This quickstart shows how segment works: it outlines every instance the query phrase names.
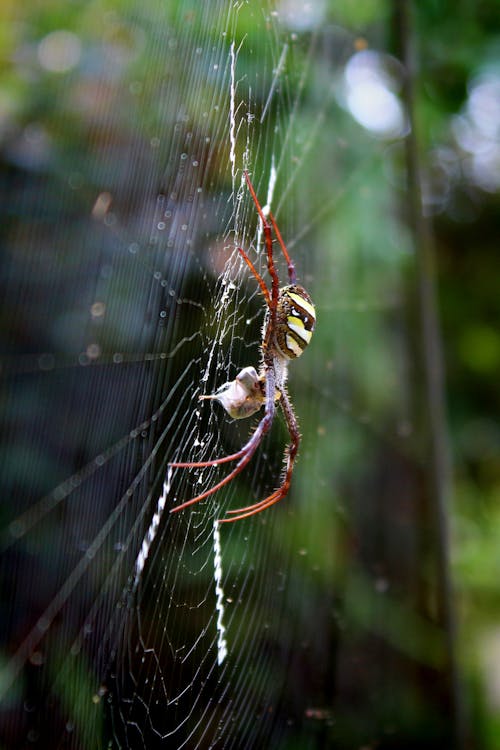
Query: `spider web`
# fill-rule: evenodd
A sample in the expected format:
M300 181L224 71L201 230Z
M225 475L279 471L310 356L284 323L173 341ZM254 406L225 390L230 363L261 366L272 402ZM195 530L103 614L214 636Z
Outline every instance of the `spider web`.
M2 737L13 744L21 738L44 747L265 747L319 747L329 732L336 642L342 623L337 581L342 558L334 541L345 522L347 497L360 513L365 491L352 475L362 456L377 454L381 441L396 452L411 430L401 275L409 244L397 216L382 228L378 217L390 215L394 140L375 139L354 122L346 104L345 66L364 46L323 7L212 2L149 5L141 10L108 5L102 37L91 13L67 19L64 26L78 42L78 62L65 76L45 81L55 101L54 115L30 119L6 152L16 176L4 280L5 396L3 582L8 613L4 649ZM243 446L256 419L233 423L217 405L197 401L248 365L258 365L263 309L262 294L236 251L241 245L266 279L266 265L256 213L241 176L247 168L262 204L271 205L303 283L317 305L318 328L309 350L290 370L290 391L304 434L290 497L271 510L246 521L218 527L225 510L261 500L277 486L288 435L278 418L244 474L215 495L177 515L168 510L218 482L228 468L168 469L169 461L199 461L222 456ZM79 151L55 140L57 117L65 128L75 119L81 129ZM58 49L47 33L37 48L42 68ZM386 577L376 575L381 592ZM278 255L281 279L287 276ZM369 189L380 178L378 193Z

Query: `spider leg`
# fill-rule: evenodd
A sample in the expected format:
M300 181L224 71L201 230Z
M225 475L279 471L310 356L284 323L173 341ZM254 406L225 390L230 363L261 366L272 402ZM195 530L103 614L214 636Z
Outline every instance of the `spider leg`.
M219 523L229 523L244 519L260 512L268 508L283 498L285 496L280 491L276 491L266 499L263 503L259 503L257 508L252 510L248 510L242 507L241 511L246 511L231 517L219 519ZM236 511L227 511L231 513ZM247 507L251 508L254 506L249 506Z
M264 214L248 174L248 171L245 170L244 173L245 178L249 190L256 208L265 230L266 227L270 228L267 220Z
M276 503L287 495L291 484L295 459L298 451L300 440L300 434L297 420L290 401L284 389L280 402L287 424L291 439L291 442L286 451L287 459L285 474L282 483L280 487L263 500L252 505L237 509L229 510L226 515L231 515L231 517L220 519L219 523L228 523L243 519L258 513Z
M246 450L243 457L240 460L235 468L222 480L213 486L208 490L189 500L176 507L170 509L170 513L177 512L186 508L208 497L216 492L236 477L251 459L257 447L258 443L262 438L261 434L256 445L253 446L249 444L253 442L253 438L245 445Z
M271 229L269 223L265 217L247 172L245 170L244 174L249 190L262 222L266 243L266 248L268 255L268 266L271 277L274 283L276 277L277 288L279 289L279 283L276 272L274 268L274 262L272 252L272 242ZM296 283L296 273L295 266L289 254L273 214L269 211L269 217L275 234L287 263L289 282L292 285Z
M258 272L249 257L246 253L242 248L238 248L239 253L243 258L248 266L250 270L255 277L264 295L267 304L270 309L272 307L271 298L267 287L262 277Z
M266 380L266 412L251 437L241 450L234 454L218 459L206 462L188 463L174 463L169 465L180 468L185 467L199 467L215 465L240 458L235 468L224 478L212 487L204 492L180 505L170 509L170 513L182 510L196 503L213 494L223 487L235 478L249 462L266 433L268 432L272 424L275 412L275 392L276 388L275 383L274 371L270 368Z
M274 217L270 211L269 215L274 231L279 243L287 263L289 281L291 285L296 284L296 273L295 266L289 254L278 227Z
M264 214L250 179L247 170L244 174L247 184L249 190L262 223L266 248L268 269L272 283L271 296L273 303L273 307L270 306L271 314L275 316L275 309L279 295L279 281L274 262L272 244L272 234L271 227ZM273 324L274 327L274 319Z
M232 514L236 514L245 513L249 511L253 511L247 515L252 515L255 513L257 513L266 508L275 497L281 490L276 490L263 500L251 505L236 509L231 509L225 512L227 515ZM220 522L230 522L237 519L233 518L224 519Z
M230 462L238 459L245 455L247 449L248 443L237 452L233 454L228 455L221 458L197 462L174 462L167 464L173 468L199 468L211 466L215 466L219 464Z

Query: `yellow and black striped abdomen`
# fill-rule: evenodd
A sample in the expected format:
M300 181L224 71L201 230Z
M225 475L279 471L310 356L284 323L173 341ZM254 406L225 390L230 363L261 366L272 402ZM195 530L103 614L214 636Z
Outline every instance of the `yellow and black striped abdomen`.
M296 285L289 285L280 289L277 310L275 343L279 353L286 359L293 359L300 356L310 341L314 330L316 320L315 309L310 296L303 287Z

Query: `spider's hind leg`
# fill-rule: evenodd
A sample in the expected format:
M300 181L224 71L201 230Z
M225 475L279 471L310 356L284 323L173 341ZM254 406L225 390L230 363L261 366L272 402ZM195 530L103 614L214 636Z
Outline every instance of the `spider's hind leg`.
M242 248L238 247L238 251L243 258L250 270L256 279L264 295L267 304L270 309L272 306L271 298L266 284L264 280L257 270L247 254Z
M247 171L244 174L248 188L262 223L267 256L267 260L268 270L271 277L272 286L271 291L271 297L272 303L268 302L269 307L272 313L276 306L279 295L279 281L274 262L272 243L273 245L271 227L264 214ZM273 218L273 227L275 223Z
M281 234L274 217L270 211L269 216L271 221L274 232L282 250L284 256L286 260L290 285L296 285L296 271L294 263L291 258L284 242Z

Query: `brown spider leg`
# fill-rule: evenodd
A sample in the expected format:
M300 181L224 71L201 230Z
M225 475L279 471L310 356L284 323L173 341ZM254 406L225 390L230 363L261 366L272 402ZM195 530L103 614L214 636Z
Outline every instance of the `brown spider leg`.
M276 276L276 284L279 291L279 282L274 268L274 264L272 256L272 250L269 252L268 242L270 241L272 247L272 238L269 223L264 215L247 171L244 174L249 190L262 222L266 241L266 247L268 254L268 259L270 258L273 270L269 269L273 282ZM296 273L295 266L289 254L280 232L273 214L269 211L269 216L275 233L287 263L289 280L290 284L296 284Z
M213 494L235 478L250 461L261 441L272 425L275 411L275 404L274 400L275 392L275 381L274 372L271 368L268 373L266 380L266 413L259 423L252 436L239 452L227 457L213 461L190 464L169 464L174 467L187 467L206 466L233 460L240 457L237 465L225 478L209 489L192 499L170 509L170 513L180 511L192 505Z
M253 515L268 507L272 502L277 495L280 495L281 499L281 486L278 490L274 490L269 496L262 500L254 504L237 509L231 509L225 512L227 515L231 514L235 514L248 513L248 515ZM221 522L231 522L238 519L234 518L229 518L225 519L222 519Z
M212 466L236 460L242 457L245 453L246 444L241 450L233 454L225 456L221 458L197 462L173 462L168 464L169 467L176 468L199 468Z
M281 486L265 499L252 505L237 509L227 510L227 515L236 514L228 518L220 519L219 523L228 523L243 519L256 514L266 509L276 503L287 495L290 488L295 459L298 451L300 440L300 434L296 417L289 399L285 391L283 390L280 402L287 424L291 439L291 442L287 449L287 462L285 474Z
M249 190L258 213L262 223L266 248L268 266L268 270L271 277L272 285L271 295L273 306L270 306L272 328L274 329L277 302L279 295L279 279L274 264L272 244L273 243L272 236L271 227L264 214L250 179L247 171L245 170L244 174L247 184Z
M289 281L291 285L296 284L296 273L295 266L289 254L278 227L273 214L269 211L269 217L271 221L274 231L279 243L287 263Z
M240 254L243 258L248 266L250 270L255 277L264 295L267 304L270 309L272 308L272 304L270 294L265 282L261 276L256 269L249 257L246 253L242 248L237 248Z
M219 523L229 523L244 519L254 515L270 507L274 504L278 502L285 496L279 491L277 491L267 498L265 502L262 506L250 511L239 514L232 517L219 519Z

